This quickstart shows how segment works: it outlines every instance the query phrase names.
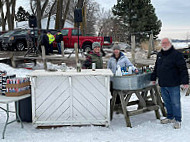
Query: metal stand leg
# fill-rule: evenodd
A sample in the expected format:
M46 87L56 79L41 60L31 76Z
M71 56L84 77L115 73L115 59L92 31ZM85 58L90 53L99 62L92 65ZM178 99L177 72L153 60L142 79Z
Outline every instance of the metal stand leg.
M20 118L19 113L19 105L18 104L20 103L16 102L17 107L16 112L16 118L18 118L18 119L21 124L21 128L23 128L23 124Z
M8 125L9 115L9 105L7 103L7 110L3 110L6 112L7 116L6 122L4 127L3 130L2 139L4 139L4 137L7 125Z
M13 111L10 111L9 108L9 104L5 104L8 105L6 107L8 108L5 109L1 107L0 108L6 112L7 117L4 128L3 127L2 139L4 139L6 129L7 125L8 125L18 120L19 120L21 124L21 128L23 128L23 124L20 118L19 113L19 108L18 101L15 103L17 107L17 109L15 108L17 110ZM12 121L9 122L9 113L15 113L16 115L16 119Z

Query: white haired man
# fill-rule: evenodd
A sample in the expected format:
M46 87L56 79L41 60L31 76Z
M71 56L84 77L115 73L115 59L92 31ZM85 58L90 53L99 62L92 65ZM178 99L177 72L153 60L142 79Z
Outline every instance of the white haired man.
M161 41L162 50L158 53L153 73L152 74L151 79L155 85L156 78L158 78L158 82L160 87L161 87L161 92L162 96L167 112L167 118L161 120L161 123L164 124L170 123L174 123L173 126L175 129L179 129L181 126L181 112L180 91L180 85L182 84L184 88L188 88L189 80L188 73L186 65L186 63L182 54L176 50L174 48L170 39L168 38L163 38Z

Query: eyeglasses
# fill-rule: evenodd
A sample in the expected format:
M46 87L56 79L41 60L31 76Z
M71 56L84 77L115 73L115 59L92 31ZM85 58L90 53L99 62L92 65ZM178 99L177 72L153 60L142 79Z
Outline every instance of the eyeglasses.
M160 44L168 44L170 42L163 42Z

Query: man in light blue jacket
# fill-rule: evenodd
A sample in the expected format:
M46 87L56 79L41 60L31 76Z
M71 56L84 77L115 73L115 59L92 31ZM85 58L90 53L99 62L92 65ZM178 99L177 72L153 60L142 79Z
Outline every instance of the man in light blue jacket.
M112 69L111 70L115 75L117 68L118 64L121 68L125 67L127 67L131 66L133 71L137 70L136 69L136 67L134 67L134 66L126 56L120 51L120 47L118 45L114 45L113 50L113 54L109 60L107 66L108 69Z

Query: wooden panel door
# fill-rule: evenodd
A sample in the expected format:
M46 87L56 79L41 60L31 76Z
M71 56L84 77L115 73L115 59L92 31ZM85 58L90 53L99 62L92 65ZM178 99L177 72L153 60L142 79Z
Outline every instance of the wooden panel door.
M59 76L55 76L43 77L39 76L41 77L36 78L36 83L34 91L35 91L34 96L35 94L33 101L34 99L33 105L35 105L35 116L34 121L45 122L50 122L59 124L59 122L66 122L71 120L71 113L70 109L71 109L70 105L71 101L71 98L69 94L70 88L69 81L68 77Z
M86 123L91 124L100 124L105 123L105 122L108 118L107 113L108 115L107 108L108 103L107 99L108 93L105 81L105 77L103 76L75 76L73 77L72 78L72 91L73 97L72 95L73 105L73 118L76 122L80 122L84 124Z

